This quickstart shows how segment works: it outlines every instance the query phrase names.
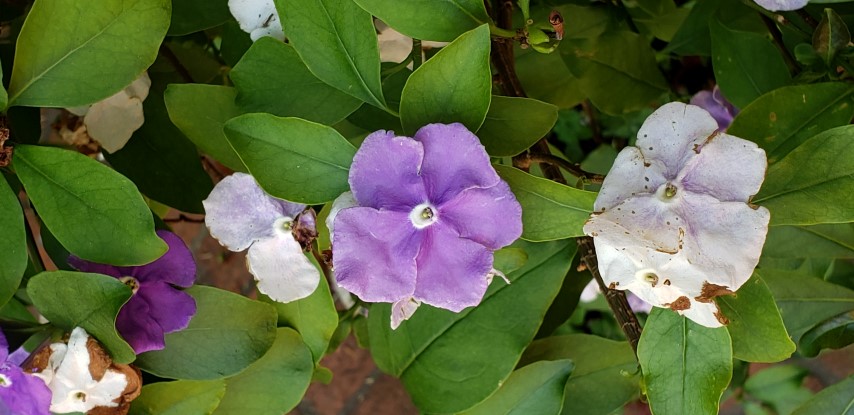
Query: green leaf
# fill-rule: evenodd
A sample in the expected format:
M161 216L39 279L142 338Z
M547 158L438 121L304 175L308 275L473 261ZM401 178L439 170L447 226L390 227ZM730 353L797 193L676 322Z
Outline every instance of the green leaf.
M173 36L180 36L208 29L219 25L233 18L228 7L228 0L172 0L172 4L171 23L168 31L168 35Z
M545 415L549 414L558 415L563 407L565 389L567 381L574 366L571 360L558 360L556 361L542 361L533 363L515 371L509 377L493 395L474 407L461 413L467 415L486 415L501 414L514 415L537 414Z
M347 121L367 131L389 130L403 133L400 117L385 111L377 108L368 104L363 104L360 108L348 116ZM399 110L401 94L405 84L412 72L408 69L404 68L388 76L383 79L383 89L387 102L389 108L395 111Z
M543 241L583 236L582 226L593 211L593 203L596 198L596 193L581 190L528 174L508 166L495 165L496 170L502 178L509 184L517 199L522 206L523 238L532 241Z
M200 214L205 212L202 203L214 187L209 176L202 167L196 147L182 135L180 131L171 123L164 101L164 91L167 83L160 77L152 75L153 82L148 96L143 103L145 122L139 129L134 132L129 142L121 149L113 154L105 153L105 157L112 167L133 181L145 195L161 203L182 211Z
M771 210L771 225L809 225L823 223L841 223L854 221L854 200L851 196L851 190L854 186L854 146L850 146L854 138L854 126L849 125L825 131L808 140L777 163L769 167L765 181L759 192L752 201Z
M244 112L265 112L284 117L288 116L297 117L327 125L332 125L344 119L358 108L362 102L326 84L313 75L302 61L293 46L269 37L264 37L257 40L229 74L238 91L237 104Z
M79 326L83 328L103 345L116 363L124 364L132 362L136 357L133 350L118 334L115 327L116 317L120 309L132 295L130 288L114 277L98 274L63 271L51 271L38 274L30 279L27 286L27 293L40 313L54 325L70 331Z
M744 384L744 390L750 396L763 402L774 409L776 414L789 414L797 407L812 397L812 391L802 386L803 380L808 373L805 369L792 365L778 365L761 370L751 375Z
M642 368L651 410L657 415L682 414L718 414L719 401L732 376L732 353L730 336L725 327L711 328L702 326L668 309L654 308L648 318L638 345L638 358Z
M830 318L854 309L854 292L841 286L827 282L818 278L796 272L762 269L760 274L774 295L782 317L788 331L793 340L797 343L803 334L817 324Z
M27 266L28 257L24 216L16 194L11 188L4 177L0 173L0 230L0 255L0 276L0 306L7 303L18 289Z
M532 99L511 97L493 96L485 119L477 134L489 154L494 157L514 156L524 151L543 137L551 130L558 118L558 110L556 106Z
M3 87L3 82L0 81L0 108L0 112L5 112L8 104L8 95L6 90L4 86ZM2 65L0 65L0 80L2 80L3 76Z
M490 105L492 82L491 72L489 64L490 40L489 29L486 24L461 35L413 72L403 89L400 106L400 114L405 133L411 136L418 128L431 123L445 123L460 122L472 131L477 131L483 123Z
M263 356L276 339L276 312L271 306L216 288L197 285L185 291L196 300L197 311L186 329L165 335L166 349L147 352L139 355L135 364L142 370L164 378L205 380L223 378L239 372Z
M710 22L712 45L713 68L717 82L726 98L737 107L744 108L755 99L762 95L787 84L791 81L789 72L778 49L773 45L766 35L747 31L734 30L726 26L720 20L716 19Z
M723 296L715 298L723 314L729 319L729 323L726 327L732 339L733 357L743 361L772 363L781 361L791 356L797 348L789 337L771 291L758 274L754 274L746 283L739 288L734 296Z
M251 414L256 415L278 415L286 413L295 407L301 400L311 382L314 365L311 354L297 332L287 328L278 328L276 340L265 355L242 372L226 380L226 393L213 415Z
M246 168L227 140L223 131L223 124L230 119L242 114L241 110L236 106L235 101L237 90L233 88L213 85L189 84L170 84L164 94L165 103L171 120L201 151L213 157L231 169L245 172Z
M443 41L452 41L463 33L491 21L485 10L483 2L478 0L411 0L403 2L392 0L354 0L357 4L399 32L413 38L426 40Z
M520 269L506 275L513 282L509 285L495 278L481 303L458 314L424 305L395 331L390 330L390 304L373 304L368 319L371 353L378 366L384 371L400 378L415 403L422 411L444 413L465 410L486 399L512 371L524 349L534 336L548 307L558 290L575 251L575 245L570 240L540 244L518 242L513 246L524 248L528 254L528 262Z
M801 352L804 356L811 357L815 357L824 349L840 349L854 343L854 317L850 312L833 318L818 325L807 332L801 338L799 344Z
M315 76L330 85L367 103L382 108L386 106L381 87L379 54L376 32L371 15L363 10L351 0L275 0L275 4L281 18L284 30L289 40L307 66Z
M217 406L226 392L226 383L222 380L199 381L195 380L180 380L176 381L152 383L143 386L140 396L131 403L129 415L166 415L211 414Z
M290 201L308 204L320 204L332 200L348 189L349 168L356 149L335 130L327 126L296 118L281 118L266 114L247 114L228 121L224 128L228 140L261 187L271 195Z
M836 54L846 48L851 40L851 35L847 26L843 20L833 9L825 8L823 12L821 21L816 28L813 34L812 43L814 50L821 56L828 67L832 67Z
M664 51L671 52L684 56L698 55L701 56L709 56L711 53L711 41L709 27L709 22L716 14L718 9L725 5L730 7L734 6L731 1L729 5L724 1L720 0L718 1L704 1L696 2L691 8L690 12L672 38L670 42Z
M581 90L578 81L569 70L561 57L559 53L543 54L530 49L517 48L514 52L516 57L515 68L521 83L529 97L555 105L561 109L565 109L574 107L582 102L586 96Z
M581 90L599 109L608 114L617 115L634 111L647 107L669 89L656 63L654 54L648 39L632 32L622 31L610 31L598 37L574 41L560 48L560 53L573 76L577 79Z
M762 258L837 258L854 259L854 223L845 223L843 224L824 224L808 226L778 226L770 227L762 253Z
M639 384L640 376L630 374L637 372L638 364L633 351L627 342L619 342L588 334L572 334L545 338L531 343L522 358L522 363L543 360L571 359L575 363L575 367L566 386L566 393L562 415L597 415L616 412L626 404L638 397L640 388Z
M276 309L278 316L278 325L295 328L302 336L302 340L308 345L315 363L318 363L325 353L335 330L338 325L338 317L328 284L324 278L320 278L320 282L314 293L305 298L287 303L276 302L265 296L261 296L262 300L271 304ZM315 258L309 258L312 262L316 264Z
M13 166L28 195L45 224L68 251L77 256L94 262L125 266L147 264L165 253L167 246L154 232L152 215L133 183L113 170L94 160L79 153L57 148L25 145L15 147Z
M10 105L54 107L72 107L93 103L110 96L130 84L153 63L170 22L171 4L170 0L101 0L94 8L89 0L52 0L35 3L28 15L17 41L16 54L9 87Z
M821 391L795 410L791 415L812 415L816 414L829 415L850 415L854 414L854 386L854 376L849 376L848 378L834 385L829 386Z
M806 85L788 86L776 89L759 97L742 110L727 129L727 133L756 142L761 147L766 150L770 165L775 163L810 138L823 131L848 124L854 115L854 87L848 84L839 82L829 82Z

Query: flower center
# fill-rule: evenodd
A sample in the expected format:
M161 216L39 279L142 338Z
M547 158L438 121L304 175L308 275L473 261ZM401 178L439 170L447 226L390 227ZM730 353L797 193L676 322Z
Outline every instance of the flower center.
M294 226L294 220L289 217L281 217L274 222L273 227L274 232L287 234L291 234Z
M659 276L651 269L644 269L636 272L636 278L645 282L649 284L653 287L657 285L659 281Z
M422 229L435 223L438 219L437 210L433 206L428 203L423 203L418 205L410 212L409 217L413 225L418 229Z
M139 283L137 279L133 277L129 276L125 276L118 279L120 280L120 281L132 289L132 294L136 294L139 289Z
M0 374L0 387L9 387L13 384L12 383L11 379L7 376L3 374Z
M86 402L87 396L85 392L78 390L74 390L70 392L69 391L69 395L73 400L81 402Z
M679 187L673 183L669 182L660 186L656 193L659 199L665 202L669 202L674 200L679 192Z

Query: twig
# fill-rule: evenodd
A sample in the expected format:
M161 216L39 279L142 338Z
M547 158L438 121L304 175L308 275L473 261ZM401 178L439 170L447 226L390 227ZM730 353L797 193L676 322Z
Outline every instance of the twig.
M192 218L187 216L180 212L178 218L164 218L162 222L171 223L181 222L198 223L203 223L205 222L204 218Z
M423 53L421 39L413 39L413 43L411 51L411 56L413 67L413 71L417 69L421 66L422 62L422 55Z
M598 263L593 238L585 236L577 239L581 262L591 273L598 284L601 291L605 296L608 303L620 327L624 333L635 353L637 356L637 347L642 331L640 324L631 308L623 291L609 288L605 285L598 268Z
M601 184L605 176L584 171L579 165L559 157L549 154L531 153L524 155L529 162L546 163L559 167L569 172L573 175L582 179L587 182L592 183Z
M764 14L760 13L759 14L762 20L768 29L772 36L773 41L777 47L781 52L786 63L789 68L791 74L794 75L799 72L799 65L794 57L786 47L783 40L782 34L773 20Z
M635 33L640 33L638 28L633 20L631 15L625 5L623 0L614 0L623 13L630 30Z
M819 22L816 20L808 13L803 9L799 9L795 11L798 16L806 23L814 29L818 27Z
M170 48L164 43L160 45L159 51L160 55L164 57L173 67L181 77L186 83L194 83L192 76L187 68L182 64L178 58Z

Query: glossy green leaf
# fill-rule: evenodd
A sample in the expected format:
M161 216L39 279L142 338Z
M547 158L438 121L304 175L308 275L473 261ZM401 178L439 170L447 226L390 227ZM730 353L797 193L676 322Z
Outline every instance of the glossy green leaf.
M27 266L28 258L26 243L26 234L24 216L16 194L11 188L4 177L0 173L0 213L0 227L3 231L0 235L0 281L0 306L6 303L18 289Z
M803 381L808 373L806 369L793 365L774 365L751 375L744 384L744 391L750 396L763 402L772 408L775 414L791 414L795 408L801 405L812 397L812 392L803 386Z
M638 347L638 358L642 368L650 407L655 415L704 414L718 414L719 401L731 378L732 372L732 352L730 336L726 328L710 328L702 326L668 309L654 308L647 319Z
M169 36L179 36L211 28L219 25L233 18L228 7L228 0L172 0L172 5L171 22L168 32Z
M383 21L396 30L410 37L418 39L440 41L451 41L463 33L491 21L485 10L483 2L478 0L413 0L402 2L394 0L354 0L358 5ZM441 18L431 18L427 16L436 16Z
M0 82L0 111L5 112L8 104L8 95L6 90L2 82ZM4 79L3 78L3 74L2 65L0 65L0 80Z
M165 253L167 246L154 232L152 215L133 183L115 171L94 160L79 153L52 147L21 145L16 147L13 166L28 195L45 224L67 250L77 256L94 262L118 265L139 265L151 262Z
M516 59L515 68L521 83L528 96L554 105L562 109L571 108L581 103L587 96L581 91L578 81L570 72L559 53L543 54L530 49L524 49L516 48L515 53Z
M810 138L823 131L848 124L854 115L854 87L840 81L807 85L789 86L776 89L759 97L740 112L727 130L728 134L754 141L766 150L770 165L776 162Z
M840 349L854 343L854 315L850 312L830 319L812 328L801 337L799 344L800 350L803 355L809 357L816 357L823 349Z
M71 107L93 103L112 95L128 85L153 63L170 22L171 4L170 0L101 0L94 8L89 0L51 0L34 3L18 38L15 58L9 89L10 105L29 106Z
M774 46L766 35L747 31L734 30L726 26L716 18L710 24L713 65L716 80L726 98L737 107L744 108L755 99L762 95L787 84L791 81L789 72L778 49Z
M203 168L196 147L182 135L179 129L174 126L170 120L164 101L165 80L153 75L149 95L143 103L145 122L142 127L134 132L129 142L120 150L112 154L103 154L114 169L131 179L146 196L166 205L185 212L204 214L202 202L213 189L213 183Z
M851 190L854 186L854 146L850 146L854 139L854 126L844 126L825 131L808 140L777 163L769 167L765 180L759 193L754 197L753 202L766 207L771 211L771 225L809 225L823 223L841 223L854 221L854 200L851 196Z
M82 327L102 344L110 354L115 362L124 364L132 362L136 357L133 350L118 334L115 327L115 320L119 310L132 295L130 288L115 278L106 275L65 271L41 272L28 281L27 293L40 313L53 324L70 332L76 327Z
M166 349L147 352L139 355L135 364L144 371L166 378L206 380L223 378L239 372L263 356L276 339L276 312L271 306L219 289L203 286L195 286L185 291L196 300L197 311L186 329L165 335Z
M547 311L542 324L536 336L537 340L550 336L569 320L579 305L580 300L580 296L584 289L591 280L591 275L586 269L582 271L578 271L580 264L580 259L577 255L573 260L572 264L564 279L563 283L559 292Z
M540 241L560 239L585 235L581 228L593 210L593 203L596 197L596 193L581 190L528 174L512 167L495 165L496 170L502 178L509 184L517 199L522 206L523 218L523 238L532 241Z
M474 407L461 413L467 415L491 415L495 414L518 415L536 414L547 415L559 415L563 406L565 390L567 381L574 366L571 360L558 360L556 361L542 361L533 363L515 371L509 377L493 395Z
M278 326L292 327L300 333L303 341L307 344L316 364L323 357L338 324L338 316L326 278L321 278L318 286L314 293L305 298L287 303L281 303L270 300L267 296L262 296L262 300L270 303L276 309L278 316ZM315 263L314 258L309 258Z
M829 415L850 415L854 414L854 376L849 376L848 378L834 385L829 386L821 391L794 411L791 415L812 415L816 414Z
M761 270L761 276L771 290L780 310L782 318L791 337L797 344L803 334L817 324L830 318L854 309L854 291L818 278L796 272L776 270Z
M740 6L735 2L719 0L717 1L702 1L694 4L690 12L672 38L664 52L672 52L684 56L690 56L694 55L705 56L710 56L711 52L711 42L709 24L716 14L718 9L725 6L727 7Z
M287 328L278 328L276 340L265 355L242 372L226 380L226 392L219 405L213 413L215 415L251 414L256 415L278 415L286 413L295 407L301 400L311 382L314 365L310 351L297 332Z
M477 307L469 308L458 314L424 305L420 307L410 320L404 321L396 331L390 329L390 306L386 304L372 304L368 324L372 357L382 370L400 378L416 405L424 412L448 413L465 410L486 399L512 371L524 349L534 336L548 307L558 290L575 251L575 244L569 240L539 244L517 242L516 247L524 248L528 254L528 261L523 267L506 275L512 282L509 286L499 278L494 279L482 302Z
M195 380L179 380L170 382L161 382L144 385L140 396L131 403L129 415L203 415L212 413L226 392L226 383L222 380L199 381Z
M377 108L368 104L363 104L360 108L348 116L347 121L367 131L390 130L402 134L403 130L399 116L395 116L388 112ZM401 95L405 84L412 72L408 69L401 69L383 79L383 91L389 108L395 111L399 110Z
M721 296L716 299L723 315L729 319L729 323L726 327L732 339L733 357L743 361L752 362L779 362L791 356L796 347L789 337L771 291L758 274L754 274L746 283L739 288L734 296Z
M573 76L577 79L581 90L602 111L609 114L617 115L634 111L647 107L658 99L668 88L666 83L656 63L654 54L647 38L628 31L610 31L598 37L578 40L561 46L560 53Z
M532 99L511 97L493 96L485 119L477 134L489 154L494 157L514 156L524 151L543 137L551 130L558 118L558 110L556 106Z
M596 415L615 412L631 401L638 397L640 388L640 377L637 373L638 364L633 351L627 342L619 342L588 334L572 334L545 338L531 343L522 358L522 363L545 360L571 359L576 365L566 386L566 394L562 415Z
M490 105L492 82L491 72L489 64L490 38L488 26L484 25L465 33L444 48L413 72L403 89L400 106L400 115L405 133L411 136L422 126L432 123L445 123L460 122L472 131L477 131L483 123Z
M351 0L275 0L276 7L282 20L283 28L289 40L307 66L315 76L328 84L369 104L382 108L386 106L381 87L379 53L376 32L371 15L362 9Z
M356 150L351 144L332 128L297 118L281 118L266 114L247 114L228 121L224 128L228 140L261 187L271 195L290 201L308 204L319 204L332 200L348 189L349 168Z
M844 223L842 224L824 224L808 226L778 226L770 227L762 253L762 258L837 258L854 259L854 223Z
M245 172L246 168L227 140L223 131L224 122L243 113L234 102L238 92L234 88L212 85L188 84L170 84L164 94L165 103L171 120L181 131L188 138L203 152L213 157L231 169Z
M359 107L363 102L326 84L313 75L302 61L293 47L270 37L263 37L255 42L229 74L238 91L236 104L245 112L265 112L284 117L290 116L297 117L327 125L332 125L342 120Z
M812 44L814 49L822 58L828 67L832 67L833 62L836 54L848 46L851 40L851 35L845 22L833 9L825 8L822 14L822 18L820 22L813 33Z

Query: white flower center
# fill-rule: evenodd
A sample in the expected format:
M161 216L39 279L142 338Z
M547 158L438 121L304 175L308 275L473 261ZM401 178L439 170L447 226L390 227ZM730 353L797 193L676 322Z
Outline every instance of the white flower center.
M433 224L438 220L437 209L429 203L423 203L416 206L409 214L409 218L413 225L417 229L422 229Z
M69 395L70 400L74 401L75 402L86 402L87 396L87 395L84 391L80 390L73 390L71 391L70 391L68 397Z
M677 184L670 182L668 182L663 184L657 189L656 194L661 201L668 202L674 201L677 196L681 194L680 190L681 190Z
M12 383L11 379L7 376L3 374L0 374L0 387L9 387L13 384Z
M294 223L293 219L289 217L281 217L274 222L273 227L274 232L282 234L290 235L292 231Z
M136 294L139 288L139 284L138 280L133 277L129 276L125 276L118 279L120 280L120 281L132 289L132 294Z
M635 278L639 280L649 284L654 288L659 282L659 278L657 274L654 269L646 268L648 269L643 269L636 271Z

